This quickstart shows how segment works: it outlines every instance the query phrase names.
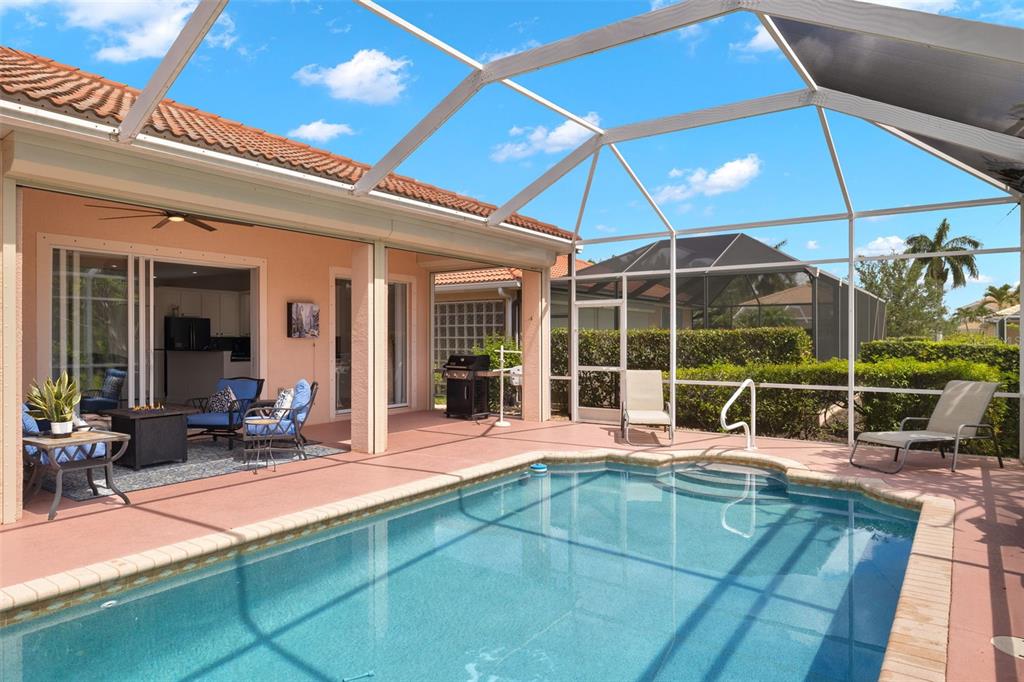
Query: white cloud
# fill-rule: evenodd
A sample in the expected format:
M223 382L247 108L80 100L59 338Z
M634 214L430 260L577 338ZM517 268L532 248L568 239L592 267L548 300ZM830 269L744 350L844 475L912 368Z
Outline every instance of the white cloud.
M531 39L516 47L505 50L491 51L483 53L480 57L480 62L490 62L510 56L540 46L539 42Z
M855 250L856 255L867 256L876 256L889 255L893 253L902 253L906 251L907 245L903 238L895 235L874 238L867 245L859 247Z
M729 48L734 51L744 53L749 55L753 54L769 52L777 50L777 46L774 40L763 25L758 25L755 30L754 35L744 42L730 43Z
M728 161L709 173L705 168L698 168L688 173L681 183L662 185L655 190L655 200L660 203L678 203L697 196L704 196L708 197L739 190L746 186L760 174L762 166L760 158L756 154L752 153L744 157ZM687 172L674 169L668 173L670 177L679 178Z
M225 48L230 48L237 41L238 36L235 31L236 27L234 22L230 15L225 12L219 16L213 28L207 36L206 41L210 46Z
M100 45L94 56L99 60L124 63L150 58L162 58L187 21L198 0L85 0L4 0L3 8L37 6L46 4L58 7L65 27L80 28L92 32L94 41ZM229 15L223 13L206 40L207 45L224 49L230 48L238 39L234 23Z
M340 18L334 18L329 20L326 25L330 33L335 34L346 34L350 32L352 27L350 23L341 23Z
M809 250L817 250L821 247L817 240L808 240L804 246Z
M494 147L490 156L493 161L500 162L522 159L541 153L554 153L576 147L594 133L571 120L567 120L552 130L542 125L531 127L513 126L509 131L510 136L518 139L500 144ZM600 123L600 117L594 112L590 112L583 118L596 126Z
M413 62L404 58L393 59L377 49L364 49L357 52L349 61L340 63L333 67L322 67L316 64L305 65L292 76L303 85L325 85L332 98L372 104L387 104L396 101L405 88L409 77L407 69Z
M976 277L968 277L966 281L970 284L990 284L994 282L993 277L984 274L980 274Z
M602 223L595 225L594 230L599 233L606 234L611 234L616 233L620 230L616 227L607 225Z
M672 168L668 173L668 177L673 178L678 178L683 176L687 171L687 169Z
M320 143L327 142L341 135L353 135L354 131L349 125L342 123L328 123L323 118L315 121L301 125L288 132L288 136Z

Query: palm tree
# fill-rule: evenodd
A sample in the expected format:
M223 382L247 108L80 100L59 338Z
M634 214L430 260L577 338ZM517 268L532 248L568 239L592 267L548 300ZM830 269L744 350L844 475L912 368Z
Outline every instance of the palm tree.
M919 274L923 268L926 277L946 285L951 274L953 282L952 288L964 287L967 282L967 274L976 278L979 273L974 255L967 254L930 257L915 259L915 275ZM947 219L943 219L932 237L922 234L913 235L906 240L907 248L905 253L936 253L979 249L983 245L980 241L969 236L949 237L951 227Z
M1001 310L1019 302L1019 285L1015 291L1010 284L1004 284L997 287L993 285L989 285L986 290L983 301L989 302L995 305L997 310Z

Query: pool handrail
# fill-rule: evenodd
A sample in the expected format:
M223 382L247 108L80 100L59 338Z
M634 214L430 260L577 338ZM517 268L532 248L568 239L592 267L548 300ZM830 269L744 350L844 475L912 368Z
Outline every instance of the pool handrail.
M744 379L722 408L720 415L720 423L723 430L732 431L742 428L746 438L746 445L745 449L749 451L756 450L756 385L753 379L748 377ZM746 387L750 389L751 399L751 408L749 424L745 421L739 421L731 424L727 423L727 413Z

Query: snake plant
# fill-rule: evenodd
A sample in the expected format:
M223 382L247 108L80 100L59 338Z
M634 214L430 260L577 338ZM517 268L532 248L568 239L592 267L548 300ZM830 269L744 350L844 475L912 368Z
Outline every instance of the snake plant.
M30 409L30 414L37 419L44 419L54 423L68 422L74 420L74 409L81 399L81 395L77 382L71 379L65 370L55 381L48 377L41 386L34 384L30 387L27 398Z

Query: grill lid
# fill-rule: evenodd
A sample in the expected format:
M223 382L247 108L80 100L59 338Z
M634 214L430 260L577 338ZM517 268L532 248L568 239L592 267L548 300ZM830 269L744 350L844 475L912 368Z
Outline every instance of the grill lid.
M490 369L490 357L487 355L464 355L454 354L449 357L443 369L450 370L485 371Z

